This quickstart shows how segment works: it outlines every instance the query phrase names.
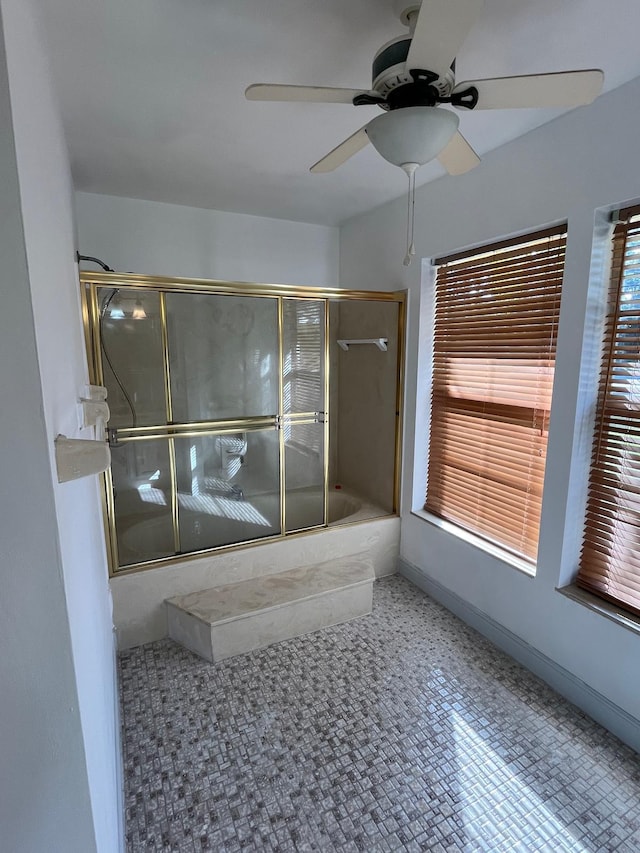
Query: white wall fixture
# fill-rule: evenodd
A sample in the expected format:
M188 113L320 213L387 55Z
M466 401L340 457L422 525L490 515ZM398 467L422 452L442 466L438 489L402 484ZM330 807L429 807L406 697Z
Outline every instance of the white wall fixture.
M351 345L370 344L375 345L381 351L387 351L388 338L379 337L381 338L359 339L341 339L337 340L338 345L345 351L348 351Z
M111 462L110 448L104 441L76 439L70 439L63 435L58 435L55 440L55 452L58 477L58 483L66 482L102 472L108 468Z
M104 441L106 426L110 416L109 408L106 402L107 390L104 386L86 385L83 394L80 398L79 403L79 422L80 428L95 427L95 437L96 441Z
M106 425L111 415L106 401L107 389L101 386L86 385L79 400L79 428L95 427L95 439L70 439L60 433L55 440L55 451L58 480L61 483L100 473L106 470L111 462L110 448L105 440Z

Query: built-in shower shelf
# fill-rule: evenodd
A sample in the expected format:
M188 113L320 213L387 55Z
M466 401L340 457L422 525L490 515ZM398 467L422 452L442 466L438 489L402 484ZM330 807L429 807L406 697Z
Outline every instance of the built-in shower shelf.
M363 553L310 566L199 591L167 600L168 634L174 640L209 661L215 662L371 613L374 570L370 557Z
M348 351L351 345L375 345L380 350L386 352L388 348L388 339L383 337L378 338L362 339L338 339L337 343L344 351Z

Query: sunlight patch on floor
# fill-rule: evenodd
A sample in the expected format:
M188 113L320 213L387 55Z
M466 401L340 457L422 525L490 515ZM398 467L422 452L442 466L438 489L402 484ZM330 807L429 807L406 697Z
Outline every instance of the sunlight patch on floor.
M537 795L455 710L451 714L458 766L457 779L462 817L468 837L479 845L478 849L487 851L508 849L534 851L552 850L558 853L588 853L588 849L574 839L562 823Z

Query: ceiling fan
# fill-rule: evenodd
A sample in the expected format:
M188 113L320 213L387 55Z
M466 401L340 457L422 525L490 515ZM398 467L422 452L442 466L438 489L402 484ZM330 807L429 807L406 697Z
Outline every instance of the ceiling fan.
M383 158L405 170L411 179L417 168L436 157L451 175L463 174L480 162L479 157L458 130L459 117L445 106L466 110L545 107L572 107L590 103L601 92L604 76L601 70L593 69L455 82L455 56L482 10L484 0L394 0L394 9L410 32L387 42L374 56L372 71L372 86L370 90L291 85L253 84L244 92L249 100L378 105L385 111L349 137L311 167L313 173L331 172L371 142Z

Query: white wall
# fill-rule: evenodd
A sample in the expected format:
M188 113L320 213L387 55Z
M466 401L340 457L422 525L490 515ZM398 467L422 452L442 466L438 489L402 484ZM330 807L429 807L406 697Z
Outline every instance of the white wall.
M48 760L35 755L35 767L20 757L1 765L11 769L10 791L19 796L14 814L16 842L9 842L2 822L2 845L8 850L116 851L121 842L119 735L113 629L97 477L60 485L56 478L53 439L59 433L79 437L76 402L87 377L79 304L73 213L73 193L65 143L50 83L50 75L30 0L2 0L21 207L28 278L19 282L8 276L4 251L1 256L5 291L31 298L33 318L24 316L15 327L2 309L10 337L20 335L19 347L29 346L33 362L34 328L38 362L27 369L17 347L14 351L2 335L7 351L0 362L15 384L13 398L21 399L29 389L38 400L13 428L2 429L3 443L20 478L6 494L9 500L10 537L18 537L27 551L38 545L42 553L35 559L19 553L4 563L22 600L10 601L3 581L2 600L20 629L2 647L4 660L11 658L29 687L28 706L12 732L0 736L17 750L38 751L43 728L55 742L54 769L60 775L54 795L33 784ZM30 442L22 431L37 431L39 440ZM55 682L55 696L48 696L47 681ZM53 825L44 819L49 809L55 814ZM3 416L9 417L13 404L2 406ZM3 807L11 807L13 797L3 798Z
M632 107L640 100L640 80L636 80L486 156L479 168L459 178L445 177L420 189L416 201L417 257L428 258L547 224L568 220L568 242L537 574L534 579L410 513L422 503L425 485L427 412L429 388L428 361L431 288L429 273L425 275L422 304L420 262L406 270L402 265L406 211L403 199L345 223L341 231L340 284L344 287L410 288L401 557L435 581L551 659L634 717L640 720L640 693L637 680L640 636L558 593L554 588L574 577L578 559L594 401L599 328L605 287L602 234L594 245L595 210L640 197L640 174L637 168L637 140L640 133L640 112ZM425 330L420 337L419 314L425 317Z
M153 202L83 193L77 193L76 204L80 253L99 257L116 271L146 274L268 283L296 284L322 287L337 286L338 270L338 228Z

